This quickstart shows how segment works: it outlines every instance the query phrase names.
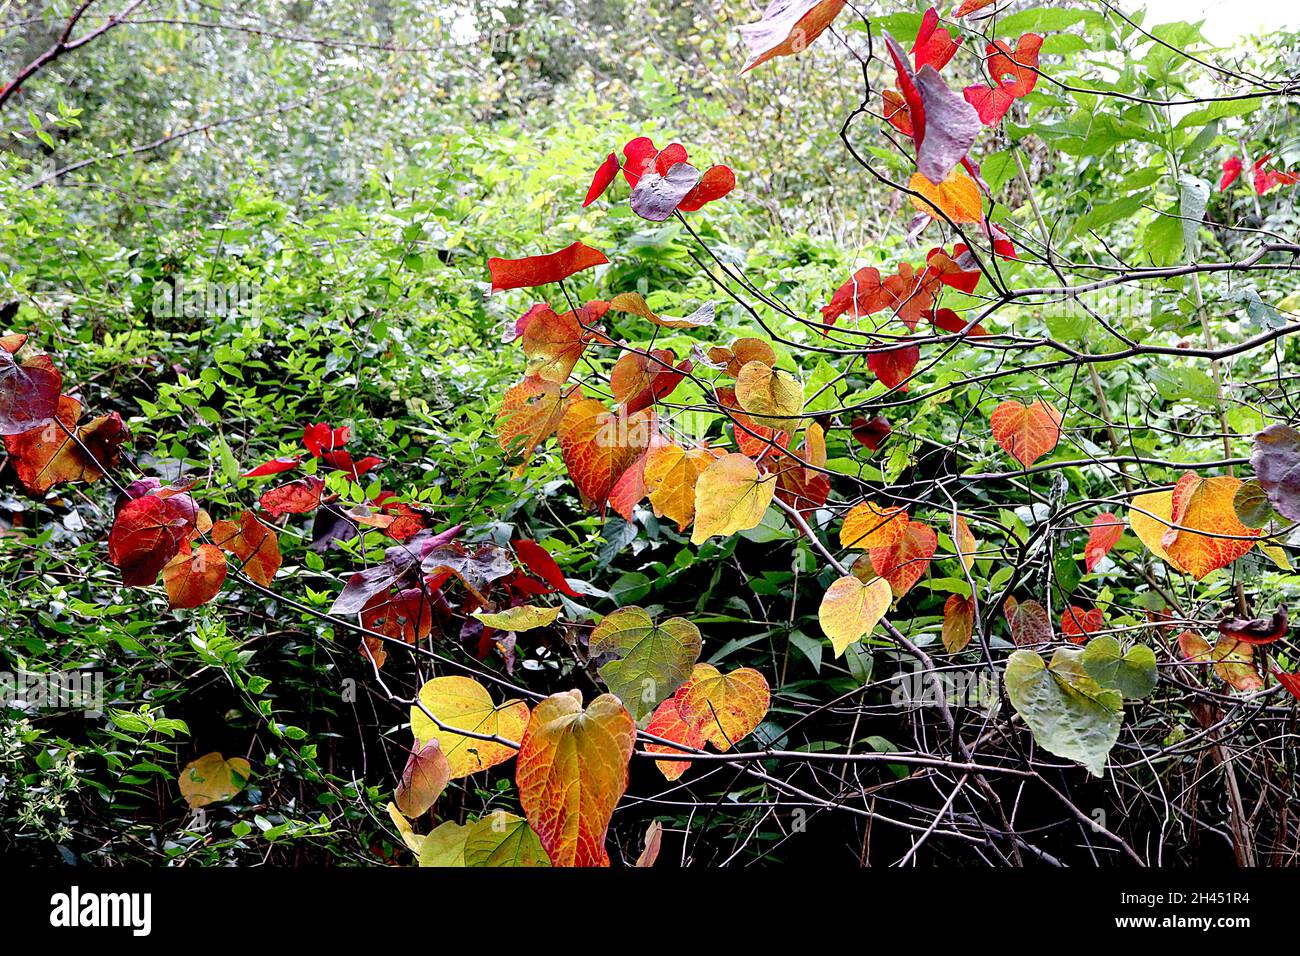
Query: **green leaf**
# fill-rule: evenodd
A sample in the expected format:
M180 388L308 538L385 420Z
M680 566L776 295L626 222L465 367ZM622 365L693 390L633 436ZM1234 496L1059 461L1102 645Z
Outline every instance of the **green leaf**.
M1025 721L1039 745L1055 755L1079 762L1095 776L1102 776L1107 756L1117 739L1122 719L1122 697L1117 691L1103 688L1084 672L1078 661L1084 650L1079 648L1063 648L1056 651L1049 666L1037 652L1019 649L1009 657L1005 673L1005 686L1013 706Z
M1233 507L1238 518L1246 527L1254 529L1262 528L1268 524L1273 514L1273 509L1265 491L1257 479L1252 478L1243 482L1234 494Z
M1156 685L1158 678L1156 658L1151 648L1145 645L1135 645L1125 653L1116 639L1110 636L1101 636L1090 641L1084 649L1081 659L1084 669L1090 677L1103 687L1118 691L1127 700L1141 699L1149 695Z
M689 678L701 651L702 643L699 628L684 618L674 617L657 624L643 608L633 606L619 609L606 616L591 633L589 647L592 656L610 653L618 656L600 667L599 672L611 691L620 698L636 720L648 717L658 704L675 692Z

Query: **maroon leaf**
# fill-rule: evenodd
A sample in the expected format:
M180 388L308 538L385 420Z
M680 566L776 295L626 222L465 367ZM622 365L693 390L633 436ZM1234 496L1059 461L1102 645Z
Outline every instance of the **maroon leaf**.
M47 355L37 355L19 364L7 349L0 349L0 436L16 435L44 425L53 420L57 412L63 378Z

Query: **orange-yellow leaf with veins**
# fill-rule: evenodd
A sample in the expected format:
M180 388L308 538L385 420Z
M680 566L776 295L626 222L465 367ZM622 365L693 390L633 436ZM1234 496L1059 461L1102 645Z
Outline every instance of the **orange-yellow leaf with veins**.
M601 402L593 399L583 399L572 404L566 412L558 430L559 443L564 462L574 483L588 507L602 510L614 486L646 449L654 432L655 414L651 408L630 416L611 411Z
M700 475L696 484L695 505L695 523L691 537L692 544L701 544L713 535L726 536L758 526L772 500L776 484L775 476L759 476L756 464L743 455L732 452L711 463Z
M857 577L851 574L835 580L825 593L818 611L819 622L823 631L831 641L837 659L852 644L870 632L882 618L892 602L893 596L889 582L882 578L876 578L865 584Z
M906 531L909 521L907 509L883 507L869 501L864 501L853 507L846 515L839 534L840 547L867 550L892 546Z
M969 644L973 633L974 613L974 603L972 599L954 593L945 602L941 635L945 650L951 653L961 652Z
M498 440L502 449L521 459L523 466L527 464L536 449L555 433L569 405L580 397L575 390L567 397L561 385L531 375L507 391L496 419Z
M714 452L703 448L686 449L674 443L667 443L655 447L648 453L645 465L644 478L650 501L656 515L674 520L680 530L685 530L694 518L696 485L700 475L715 459Z
M951 535L957 556L964 569L969 572L973 566L978 545L978 541L971 531L965 517L959 514L952 517L951 524Z
M212 542L223 550L233 553L242 561L242 571L251 579L264 587L269 587L281 564L282 559L277 534L259 521L252 511L242 513L239 523L226 520L215 522L211 529Z
M928 214L935 218L940 218L940 212L944 214L954 223L977 223L984 218L978 186L961 166L955 166L942 183L936 184L919 172L913 174L909 182L909 188L921 196L911 196L912 203L920 212Z
M188 544L183 544L180 551L162 570L162 578L168 595L170 608L195 608L210 601L220 590L227 574L227 563L224 553L214 545L203 543L191 549Z
M994 410L990 419L993 437L1003 449L1026 468L1055 448L1060 439L1062 414L1050 404L1037 399L1028 406L1013 400L1002 403Z
M1246 554L1254 545L1262 530L1249 528L1242 524L1233 507L1233 498L1242 480L1229 476L1205 478L1189 472L1182 476L1173 490L1137 496L1132 501L1128 520L1134 532L1152 552L1176 568L1199 580L1213 571L1224 567Z
M745 364L738 374L734 394L739 405L759 426L792 432L798 429L804 405L804 392L802 384L789 373L756 359Z
M724 752L752 732L767 714L770 702L769 686L762 674L752 668L739 668L724 675L710 664L697 664L688 683L681 688L676 697L678 711L685 722L697 726L702 738Z
M586 347L588 337L575 312L557 313L548 307L533 316L524 331L521 346L528 359L527 372L544 380L561 384L567 381Z
M581 693L577 690L555 694L536 705L521 742L516 773L520 803L530 824L554 866L609 866L609 858L605 846L606 831L615 806L625 791L636 729L634 721L619 699L611 694L602 694L583 710Z
M655 711L646 729L647 734L686 745L697 750L703 748L705 742L698 727L683 720L678 709L677 698L690 683L689 680L674 696L662 701ZM688 761L656 760L655 765L669 782L678 779L692 764ZM682 750L668 744L646 743L646 751L654 753L682 754Z
M76 424L82 412L81 402L64 394L58 398L56 419L27 431L4 437L4 445L19 479L31 494L43 494L55 485L74 482L94 482L117 464L120 456L120 445L128 439L129 435L118 413L102 416L78 428Z

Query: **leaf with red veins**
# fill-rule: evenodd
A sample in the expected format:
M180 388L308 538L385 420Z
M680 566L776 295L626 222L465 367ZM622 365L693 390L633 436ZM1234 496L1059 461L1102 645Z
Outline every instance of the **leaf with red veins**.
M81 414L81 403L67 395L60 397L56 419L21 434L5 436L4 444L18 478L31 494L42 494L58 484L96 481L118 464L121 446L130 437L118 413L102 416L80 427L76 423Z
M932 7L925 12L917 38L911 50L913 54L916 68L928 65L940 71L954 56L961 44L960 38L955 41L949 29L939 27L939 17L936 9Z
M532 540L518 539L512 542L516 555L522 564L554 590L576 599L581 596L568 583L561 569L550 552Z
M54 366L49 356L40 354L19 363L8 349L0 349L0 435L8 436L21 434L52 421L58 412L62 382L62 375Z
M759 22L741 25L740 30L751 54L741 70L742 74L775 57L793 55L801 52L813 43L834 21L845 5L845 0L774 0L766 8Z
M627 416L607 409L602 402L585 398L570 406L559 427L558 434L562 458L587 507L603 511L614 485L647 448L655 430L655 418L653 408Z
M278 518L285 514L299 514L311 511L319 506L325 489L325 480L315 476L310 476L275 487L263 493L260 498L260 505L274 518Z
M1013 597L1007 597L1003 609L1011 631L1013 642L1018 646L1025 646L1049 643L1054 639L1053 627L1046 610L1041 603L1035 600L1019 601Z
M894 298L884 287L879 270L873 267L865 267L856 271L851 278L837 289L829 303L822 308L823 323L832 326L840 316L851 312L854 318L872 315L886 308Z
M535 286L560 281L577 273L609 262L603 253L579 241L575 241L567 247L554 253L513 259L493 257L488 260L492 292Z
M159 573L176 555L194 527L198 515L188 494L165 498L153 494L145 494L125 502L117 514L108 538L108 555L110 562L121 570L124 585L135 587L149 586L156 582Z
M646 734L682 744L695 750L702 749L705 742L698 726L688 723L681 717L676 699L688 685L683 685L676 694L660 703L646 728ZM690 760L655 760L655 766L667 780L673 781L681 777L691 765ZM646 744L646 752L679 755L685 751L667 744L650 742Z
M919 361L920 351L917 345L905 346L874 349L869 352L867 363L870 370L882 384L891 389L897 388L904 393L910 390L907 382Z
M502 449L521 460L520 470L530 462L536 449L554 435L569 406L581 397L576 390L566 394L562 386L531 375L507 391L496 419L498 440Z
M1009 400L999 405L990 415L990 423L993 436L1000 446L1026 469L1032 466L1040 458L1054 450L1060 440L1062 415L1054 406L1041 400L1036 400L1027 406L1017 401Z
M1091 573L1119 540L1123 532L1124 522L1111 512L1103 512L1095 517L1090 527L1088 540L1085 550L1085 567L1087 572Z
M259 477L282 473L297 468L301 461L301 456L286 456L273 458L262 464L257 466L242 474L241 477L246 478Z
M604 193L615 179L620 167L617 156L611 152L596 171L583 203L584 208L590 205Z
M1060 629L1063 637L1074 643L1084 643L1088 638L1102 630L1105 626L1104 613L1099 607L1086 611L1074 605L1069 605L1062 614Z

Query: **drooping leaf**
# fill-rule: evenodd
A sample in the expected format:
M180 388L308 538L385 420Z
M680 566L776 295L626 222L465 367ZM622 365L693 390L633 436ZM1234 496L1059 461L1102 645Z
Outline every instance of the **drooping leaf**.
M437 739L448 762L452 779L457 779L504 762L515 756L515 750L504 744L456 733L462 731L519 742L529 719L529 708L523 701L513 700L495 706L487 690L475 679L459 676L432 678L419 691L419 704L411 708L411 727L415 740L421 744ZM425 709L446 726L455 729L440 729Z
M554 607L542 607L531 605L521 605L494 613L476 611L471 615L487 626L507 631L526 631L550 625L559 617L562 608Z
M599 672L609 689L620 698L636 721L650 715L661 702L675 693L678 688L689 679L703 647L699 628L685 618L675 617L657 623L640 607L628 606L610 613L592 630L589 640L589 651L592 656L614 654L616 658L600 666Z
M450 779L450 766L437 741L431 740L412 748L394 796L395 803L404 815L412 819L417 818L428 811L445 789Z
M226 520L215 522L211 530L211 539L219 548L235 554L242 563L242 570L251 579L264 587L269 587L282 562L277 534L259 521L253 512L247 511L241 514L238 524Z
M649 308L644 298L637 292L617 294L610 302L611 309L637 315L659 326L670 328L698 328L710 325L714 322L716 305L712 301L706 302L689 315L679 318L659 315Z
M608 693L597 697L584 710L580 691L553 694L535 706L524 734L518 756L516 776L520 802L529 823L554 866L609 866L604 836L614 809L627 787L629 761L634 747L635 722L618 698Z
M63 377L47 355L37 355L21 362L17 361L9 349L0 349L0 435L7 436L18 435L44 425L53 420L58 412Z
M212 752L188 763L181 771L178 782L181 794L191 808L196 809L230 799L242 791L251 775L251 767L247 760L239 757L225 758L218 752Z
M286 472L297 468L301 461L300 456L286 456L273 458L243 473L241 477L245 478L260 477Z
M978 542L971 530L965 517L959 514L953 514L950 531L958 559L965 570L969 572L973 569L975 558L978 548Z
M888 581L882 577L865 584L855 575L850 574L836 580L826 591L820 605L818 615L822 630L831 641L836 657L841 657L849 645L858 641L872 630L884 615L893 601L893 594Z
M844 7L845 0L774 0L766 8L760 21L740 26L741 33L747 43L750 55L741 71L743 73L777 56L787 56L801 52L813 43L835 19Z
M517 539L511 543L518 558L527 568L544 581L554 590L573 598L577 598L581 595L571 587L553 556L545 548L533 541L526 539Z
M870 419L860 418L854 419L851 424L851 431L853 438L871 451L877 451L892 432L892 427L881 415Z
M489 258L488 263L492 292L525 287L531 287L559 281L586 269L607 263L608 259L599 251L576 240L567 247L554 253L513 259Z
M1060 439L1062 415L1054 406L1041 400L1036 400L1027 406L1017 401L1011 400L1003 403L994 410L990 418L993 437L1006 452L1027 468L1055 448Z
M302 440L304 446L313 457L320 457L325 453L342 449L351 439L351 429L346 426L333 427L328 423L311 423L304 428Z
M1268 618L1250 618L1225 617L1217 626L1221 637L1230 641L1239 641L1251 644L1270 644L1286 636L1289 630L1288 613L1285 605L1279 605L1276 611Z
M611 152L600 165L594 176L583 203L584 208L588 206L602 195L617 176L620 166L617 156Z
M772 500L776 485L776 476L760 476L756 464L744 455L733 453L714 460L701 474L696 484L695 501L695 521L690 541L697 546L716 534L724 537L755 527L760 523Z
M1016 650L1008 659L1004 680L1011 703L1029 727L1038 744L1055 755L1082 763L1093 776L1102 776L1108 754L1116 742L1123 717L1123 700L1119 692L1102 687L1084 671L1079 658L1085 653L1083 648L1059 648L1048 665L1036 651Z
M958 594L951 594L945 603L941 636L945 649L950 653L956 653L965 649L969 644L973 635L974 617L974 600Z
M1290 521L1300 521L1300 431L1283 424L1275 424L1267 427L1255 436L1251 462L1257 480L1277 512Z
M1254 645L1229 638L1222 638L1212 646L1195 632L1189 630L1181 633L1177 639L1180 650L1186 660L1193 664L1212 664L1215 675L1241 693L1253 693L1264 686L1254 661Z

